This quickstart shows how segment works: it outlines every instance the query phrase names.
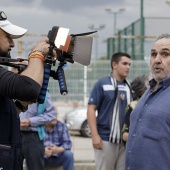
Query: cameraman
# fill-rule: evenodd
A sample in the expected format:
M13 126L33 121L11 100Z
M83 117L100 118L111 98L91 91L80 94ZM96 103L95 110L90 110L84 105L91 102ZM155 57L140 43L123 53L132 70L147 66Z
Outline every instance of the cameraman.
M16 107L13 99L17 99L19 104L19 110L21 110L34 101L38 98L41 88L43 80L44 66L44 61L45 57L48 53L49 49L49 45L48 40L43 40L33 47L28 59L28 66L21 74L17 74L9 71L0 66L0 125L0 168L7 169L20 170L22 169L21 156L21 149L20 126L20 122ZM19 38L26 34L27 30L12 24L12 23L7 20L7 17L4 12L0 11L0 57L5 57L10 58L10 50L14 47L14 43L13 39ZM4 159L1 155L4 154L4 150L6 154ZM55 51L54 56L56 57Z

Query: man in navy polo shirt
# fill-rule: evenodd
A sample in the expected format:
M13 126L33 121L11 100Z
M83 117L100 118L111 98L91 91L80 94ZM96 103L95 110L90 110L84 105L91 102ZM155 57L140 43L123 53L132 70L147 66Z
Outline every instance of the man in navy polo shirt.
M131 62L131 57L127 53L119 52L112 55L111 62L111 67L112 71L111 74L99 80L95 85L91 93L88 104L88 109L87 113L88 121L90 128L92 136L92 141L94 149L95 154L96 168L98 170L125 170L125 147L122 141L122 135L121 131L126 111L126 105L132 101L132 96L131 89L129 84L125 79L129 73ZM96 119L96 110L98 114Z

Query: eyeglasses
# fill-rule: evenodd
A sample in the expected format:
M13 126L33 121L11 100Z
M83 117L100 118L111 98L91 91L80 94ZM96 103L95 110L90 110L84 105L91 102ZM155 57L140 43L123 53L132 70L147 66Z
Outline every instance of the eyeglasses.
M7 18L6 14L2 11L0 11L0 20L6 20Z

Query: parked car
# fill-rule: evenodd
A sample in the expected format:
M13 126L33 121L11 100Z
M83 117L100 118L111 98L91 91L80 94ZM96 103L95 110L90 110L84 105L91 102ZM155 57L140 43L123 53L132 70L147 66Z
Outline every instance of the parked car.
M82 136L85 137L91 137L91 134L89 126L87 120L87 107L80 107L76 108L66 113L65 116L64 120L68 128L68 130L73 131L79 131Z

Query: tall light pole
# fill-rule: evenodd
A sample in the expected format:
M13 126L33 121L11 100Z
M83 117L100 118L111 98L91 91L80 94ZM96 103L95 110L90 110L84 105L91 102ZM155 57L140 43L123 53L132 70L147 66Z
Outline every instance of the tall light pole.
M140 9L141 7L140 12L140 32L141 36L144 36L145 32L145 28L144 23L145 25L144 16L144 0L140 0ZM141 48L140 46L141 51L141 55L140 59L143 60L144 58L144 38L141 38Z
M89 29L97 31L101 30L105 28L105 25L104 24L97 26L99 27L94 26L94 24L90 24L92 25L88 26ZM95 59L98 59L98 32L96 32L95 37L96 42L95 45L96 50L95 51Z
M117 19L117 14L121 13L126 10L124 9L126 8L121 8L117 11L112 11L112 9L111 8L108 8L104 10L111 14L113 14L114 18L114 25L113 26L114 30L113 34L115 35L116 33L116 31L117 27L116 29Z
M170 0L166 0L166 2L169 6L170 4Z

